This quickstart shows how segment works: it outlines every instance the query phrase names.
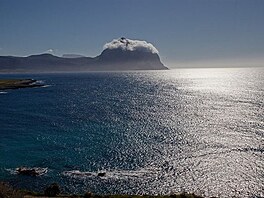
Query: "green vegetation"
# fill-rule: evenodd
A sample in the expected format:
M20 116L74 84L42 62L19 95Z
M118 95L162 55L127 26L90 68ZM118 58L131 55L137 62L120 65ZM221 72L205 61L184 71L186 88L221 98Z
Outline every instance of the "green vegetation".
M30 87L38 87L43 85L37 84L35 84L36 80L30 79L0 79L0 90L10 89L14 89Z
M145 195L97 195L90 192L87 192L83 195L70 195L60 194L59 185L55 183L52 184L46 188L43 194L29 191L21 190L17 190L6 184L7 183L0 182L0 198L27 198L48 197L69 198L203 198L200 196L196 196L198 195L184 193L171 195L159 195L155 196Z

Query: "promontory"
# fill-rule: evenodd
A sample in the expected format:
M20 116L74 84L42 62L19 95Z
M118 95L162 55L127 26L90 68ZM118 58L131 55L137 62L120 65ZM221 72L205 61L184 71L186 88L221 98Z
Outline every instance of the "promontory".
M0 90L13 89L25 88L30 87L37 87L44 86L35 82L37 82L37 81L33 79L0 79Z

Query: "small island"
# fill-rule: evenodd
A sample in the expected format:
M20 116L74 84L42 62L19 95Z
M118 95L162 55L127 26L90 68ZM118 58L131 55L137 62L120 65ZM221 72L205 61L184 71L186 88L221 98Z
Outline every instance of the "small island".
M15 89L23 88L34 87L39 87L44 85L42 85L37 83L37 80L31 79L0 79L0 90Z

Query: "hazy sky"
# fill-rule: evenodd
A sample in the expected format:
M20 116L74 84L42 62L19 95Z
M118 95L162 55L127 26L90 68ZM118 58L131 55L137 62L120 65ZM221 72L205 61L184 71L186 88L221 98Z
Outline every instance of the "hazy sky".
M56 55L61 55L65 53L74 53L89 56L95 56L101 53L104 44L115 38L124 37L148 41L158 49L163 62L171 67L192 64L227 64L264 65L264 28L264 0L16 0L0 0L0 55L14 55L25 56L31 54L37 54L45 52L52 52Z

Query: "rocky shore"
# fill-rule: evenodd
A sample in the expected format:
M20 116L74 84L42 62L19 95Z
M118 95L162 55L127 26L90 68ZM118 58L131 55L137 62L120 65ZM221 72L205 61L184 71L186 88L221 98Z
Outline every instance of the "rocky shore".
M43 193L40 193L23 190L14 189L6 183L0 182L0 198L46 198L50 197L69 198L204 198L202 197L194 194L184 193L168 195L154 195L156 196L150 195L102 195L94 194L90 192L89 191L84 194L80 195L70 194L63 194L60 190L60 188L58 184L54 183L47 187Z

